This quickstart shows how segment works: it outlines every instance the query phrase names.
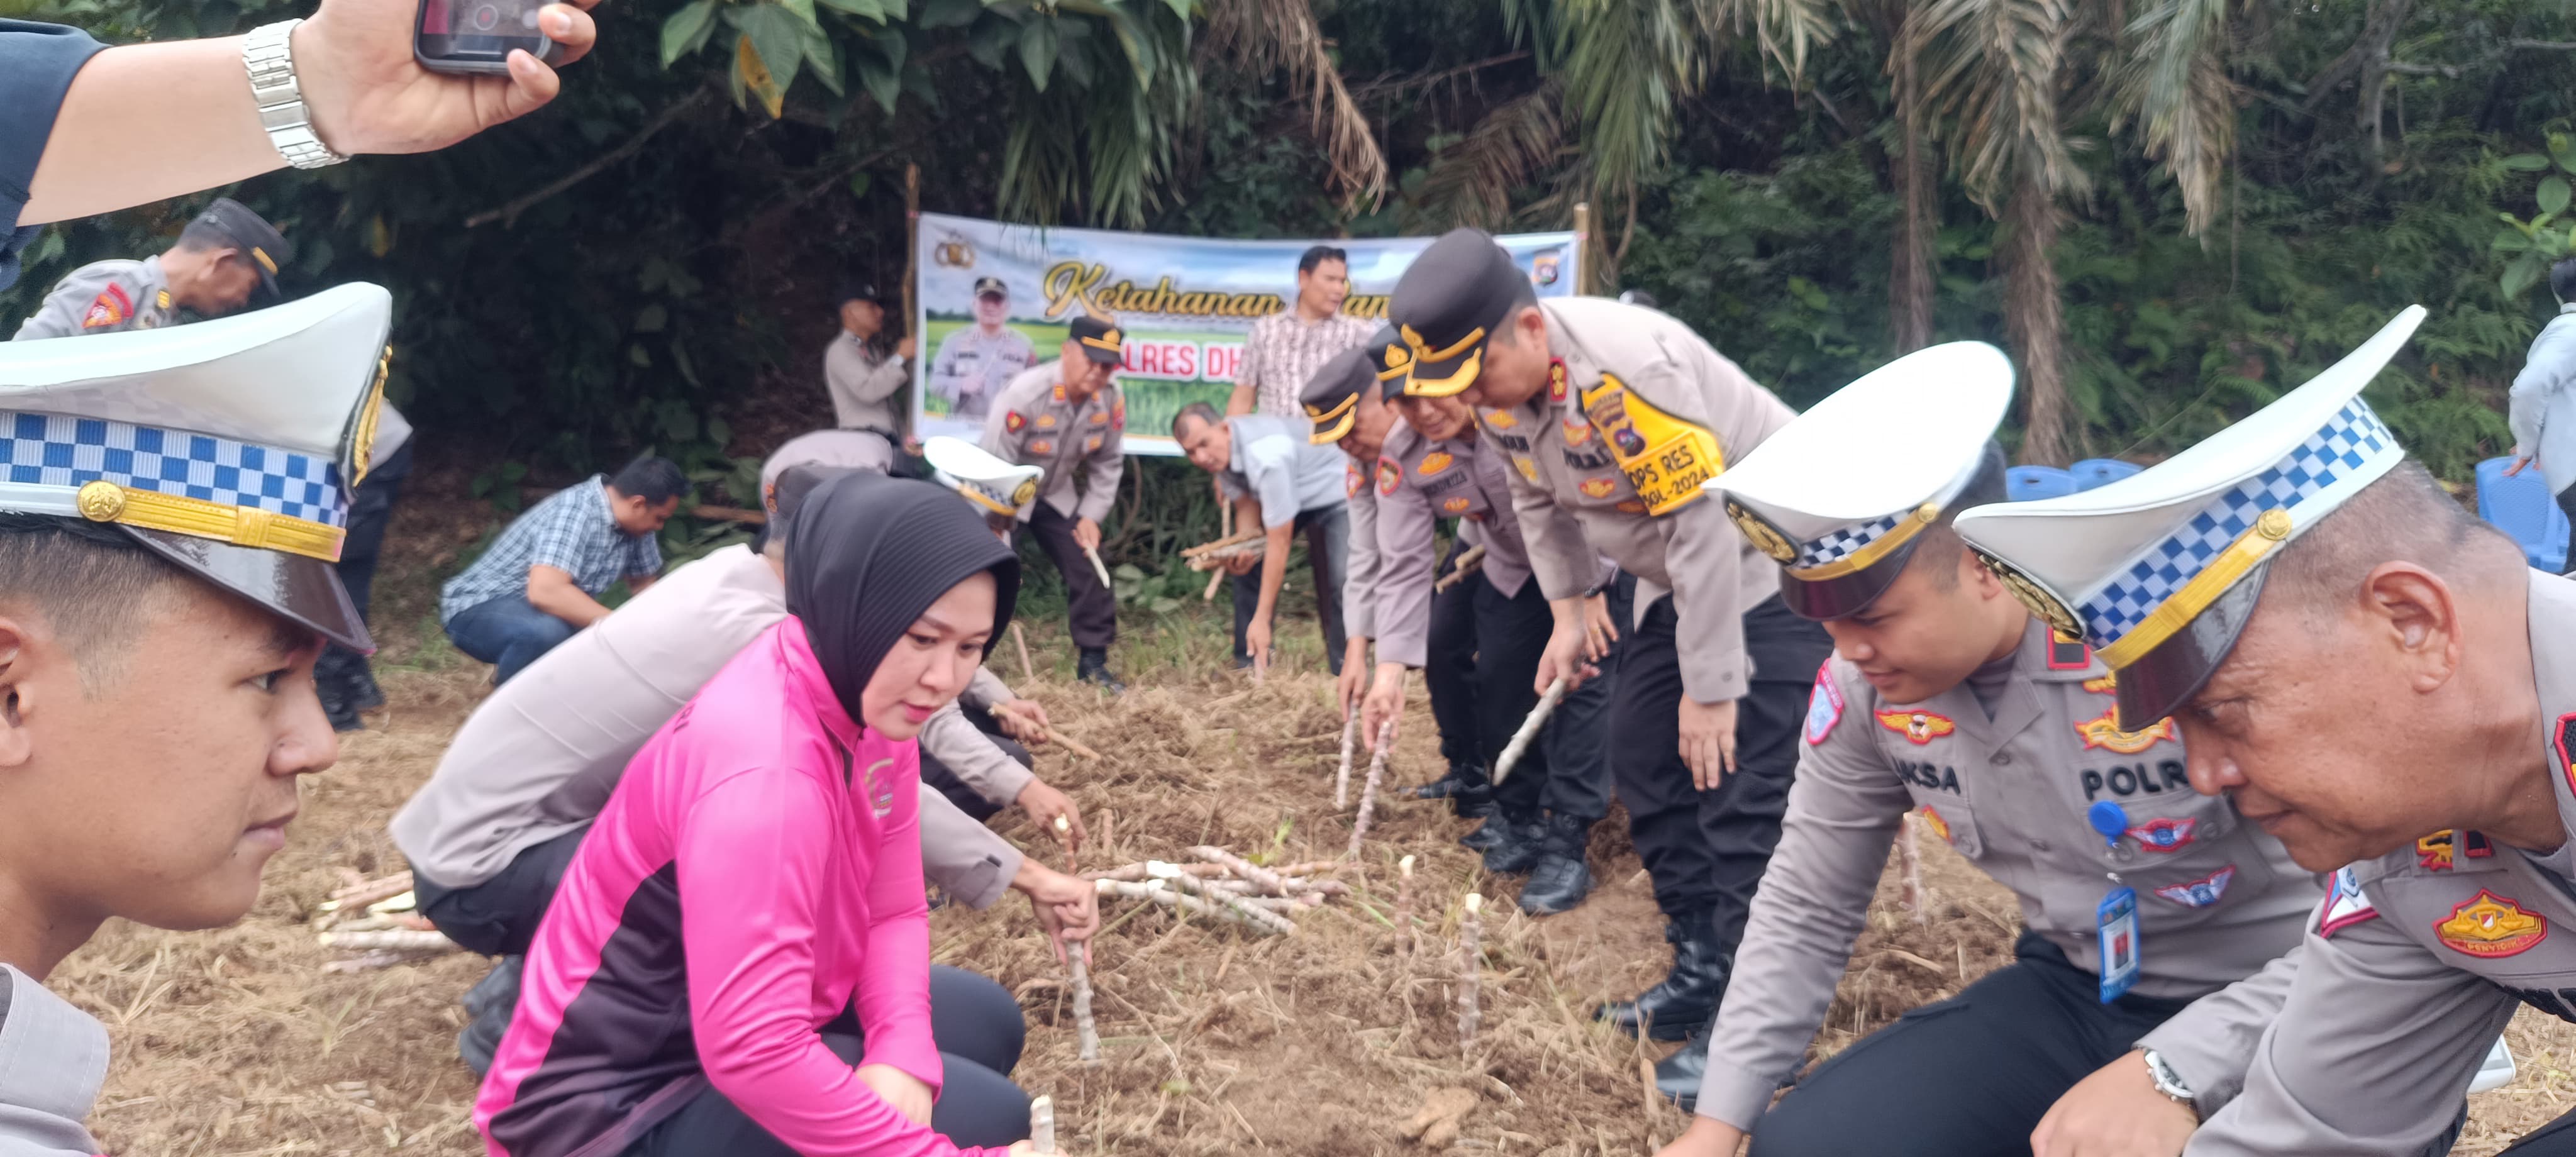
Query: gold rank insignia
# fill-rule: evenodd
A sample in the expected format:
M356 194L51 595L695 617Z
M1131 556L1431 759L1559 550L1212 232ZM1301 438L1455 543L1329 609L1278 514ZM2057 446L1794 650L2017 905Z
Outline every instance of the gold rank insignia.
M1750 543L1767 555L1784 564L1794 561L1797 556L1796 547L1784 533L1739 503L1728 501L1726 511Z
M2118 729L2116 707L2097 718L2072 724L2086 748L2100 748L2124 755L2131 755L2146 751L2156 743L2176 739L2171 719L2161 719L2144 729L2134 732L2125 732Z
M1606 498L1615 492L1616 483L1612 478L1587 478L1578 484L1579 491L1585 496L1597 499Z
M1472 504L1468 498L1462 496L1446 499L1443 503L1443 511L1452 514L1458 514L1466 512Z
M1039 429L1050 429L1058 426L1058 419L1056 415L1049 413L1042 413L1035 418L1033 425Z
M1499 430L1517 427L1517 421L1509 412L1502 410L1490 410L1483 412L1483 420L1489 428Z
M2481 888L2476 897L2454 907L2452 915L2434 926L2439 940L2450 949L2475 957L2490 959L2515 956L2541 944L2549 933L2545 917L2522 910L2513 899L2498 897Z
M2084 691L2100 694L2116 694L2116 675L2108 674L2101 677L2085 680L2081 685Z
M1948 717L1935 713L1916 711L1883 711L1873 713L1881 726L1904 736L1911 744L1928 745L1932 740L1953 734L1956 730L1956 723Z
M1562 404L1568 396L1568 371L1564 359L1551 359L1549 371L1548 397L1551 404Z
M2071 609L2036 582L2011 565L1979 549L1976 554L1981 563L2028 609L2038 616L2060 635L2075 638L2084 637L2081 625Z
M1451 454L1441 451L1432 451L1423 458L1417 467L1417 473L1424 477L1430 477L1441 473L1453 463L1454 458Z

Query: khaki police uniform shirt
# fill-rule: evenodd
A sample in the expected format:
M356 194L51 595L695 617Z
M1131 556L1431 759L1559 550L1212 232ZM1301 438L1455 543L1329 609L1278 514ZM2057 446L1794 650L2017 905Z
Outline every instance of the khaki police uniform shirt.
M908 362L889 353L880 356L854 335L843 330L827 348L824 367L827 388L835 413L835 426L845 430L870 429L894 436L902 431L897 413L899 392L910 380Z
M2229 800L2198 795L2187 783L2183 747L2168 720L2138 734L2117 732L2106 672L2080 644L2059 644L2035 621L2026 634L1989 719L1972 688L1963 684L1920 704L1886 704L1849 661L1831 658L1818 674L1780 841L1760 885L1714 1031L1697 1112L1749 1130L1803 1057L1842 976L1903 815L1920 806L1928 828L2018 897L2025 926L2049 940L2078 968L2099 971L2098 910L2115 871L2138 895L2140 996L2197 1000L2139 1043L2164 1055L2207 1110L2234 1095L2258 1038L2284 1000L2290 969L2272 962L2290 952L2323 891L2322 878L2297 867L2280 844L2240 817ZM2099 800L2118 803L2130 827L2116 853L2092 827L2086 813Z
M25 320L15 335L15 340L34 340L158 328L176 321L176 313L158 255L138 261L116 260L98 262L75 269L48 294L36 314Z
M1372 480L1376 468L1346 455L1344 484L1348 519L1346 561L1340 605L1347 637L1373 640L1378 637L1377 592L1382 566L1377 537L1378 506Z
M2303 944L2287 1006L2256 1052L2243 1095L2201 1127L2186 1150L2188 1157L2235 1157L2247 1154L2413 1155L2452 1124L2468 1084L2519 1002L2576 1022L2576 890L2565 846L2553 853L2525 853L2476 833L2445 831L2385 856L2341 869ZM2554 797L2565 831L2576 834L2576 762L2576 663L2564 643L2576 630L2576 582L2532 571L2527 621Z
M1006 326L989 336L974 325L954 332L944 339L935 356L928 380L928 393L951 402L951 417L970 420L983 418L999 404L996 399L1014 379L1037 362L1030 338Z
M1426 662L1430 606L1435 584L1435 532L1438 519L1452 517L1487 528L1481 572L1507 598L1516 596L1531 579L1527 548L1510 507L1509 466L1491 449L1481 453L1474 437L1434 442L1399 419L1390 429L1374 481L1368 487L1377 497L1376 535L1381 568L1377 594L1378 650L1380 659L1419 668Z
M1548 599L1575 598L1595 581L1594 550L1641 580L1635 603L1640 622L1654 599L1670 592L1678 619L1679 661L1686 695L1699 703L1741 698L1751 677L1740 615L1776 592L1776 564L1749 544L1700 486L1794 418L1792 411L1684 325L1659 312L1598 298L1543 299L1551 353L1564 369L1525 404L1506 410L1478 409L1481 427L1516 472L1510 486L1534 571Z
M1110 511L1123 470L1123 434L1125 411L1122 392L1114 379L1086 402L1075 403L1061 383L1060 362L1049 361L1020 372L1001 393L987 419L981 447L1008 462L1041 467L1041 500L1060 515L1099 521ZM1085 481L1077 494L1076 475Z
M0 1157L88 1157L103 1151L82 1124L93 1108L106 1074L109 1052L108 1036L102 1025L10 965L0 964Z

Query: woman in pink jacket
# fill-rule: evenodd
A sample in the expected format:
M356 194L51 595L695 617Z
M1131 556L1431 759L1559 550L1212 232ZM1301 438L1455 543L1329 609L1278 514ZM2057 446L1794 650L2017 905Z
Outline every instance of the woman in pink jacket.
M1026 1105L1014 1088L943 1097L942 1042L933 1041L926 920L916 816L919 727L962 689L1014 608L1018 561L953 494L926 484L855 472L818 485L791 522L786 619L747 647L640 751L570 866L530 951L518 1010L473 1114L493 1157L641 1157L786 1154L945 1157L1025 1137Z

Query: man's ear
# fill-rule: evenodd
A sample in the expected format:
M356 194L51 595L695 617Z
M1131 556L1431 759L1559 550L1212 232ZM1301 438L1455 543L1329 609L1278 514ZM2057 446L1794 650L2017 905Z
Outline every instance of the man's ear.
M28 653L29 632L21 621L13 617L0 616L0 769L23 767L31 757L33 744L24 719L34 706L32 694L23 686L31 666Z
M2394 561L2381 564L2364 577L2356 594L2357 611L2368 626L2368 631L2403 669L2416 692L2428 692L2441 687L2457 672L2464 653L2459 608L2455 593L2441 577L2416 564Z
M1962 544L1957 553L1958 580L1983 600L2006 596L2009 592L1973 551Z

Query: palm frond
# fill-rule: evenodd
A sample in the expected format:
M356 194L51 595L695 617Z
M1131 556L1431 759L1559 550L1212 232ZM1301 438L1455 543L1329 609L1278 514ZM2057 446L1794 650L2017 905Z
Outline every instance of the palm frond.
M1308 0L1213 0L1206 8L1208 24L1203 50L1255 72L1286 71L1293 89L1307 101L1310 128L1317 136L1327 160L1333 185L1342 192L1346 208L1372 210L1382 203L1389 171L1371 125L1350 93L1331 54L1331 42L1322 35Z
M2059 106L2072 23L2068 0L1933 0L1916 14L1908 47L1917 57L1924 99L1946 122L1949 152L1958 159L1966 190L1988 213L1997 213L2015 182L2032 179L2053 193L2082 192L2090 183L2073 161L2074 146L2062 129Z
M1836 5L1828 0L1695 0L1699 23L1712 33L1730 32L1740 36L1748 30L1763 53L1778 63L1793 82L1803 75L1808 52L1833 38Z
M1512 214L1510 193L1541 178L1558 164L1567 152L1558 87L1552 80L1491 110L1463 139L1443 150L1434 162L1416 196L1425 209L1446 221L1491 229L1501 226Z
M2198 235L2213 221L2218 211L2222 173L2234 146L2237 89L2224 64L2228 0L2157 0L2120 31L2119 66L2112 71L2111 100L2114 132L2133 120L2142 128L2146 155L2167 165L2183 195L2187 231Z

